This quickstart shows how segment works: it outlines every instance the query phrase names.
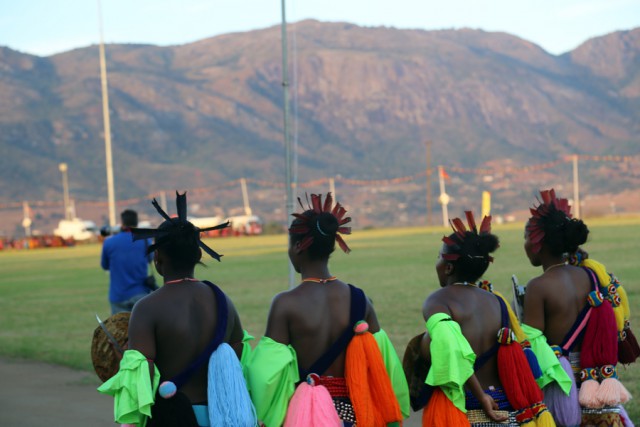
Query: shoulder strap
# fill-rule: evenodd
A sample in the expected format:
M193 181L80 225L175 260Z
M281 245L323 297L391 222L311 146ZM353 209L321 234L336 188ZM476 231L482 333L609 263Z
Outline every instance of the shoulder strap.
M561 345L563 353L566 356L577 343L580 342L584 334L585 328L591 315L592 307L588 302L577 317L574 323L565 337ZM598 290L598 281L594 273L590 268L582 267L588 274L593 290Z
M353 327L357 322L365 318L367 304L364 292L360 289L350 284L349 283L351 297L350 318L349 324L340 336L323 355L306 370L300 367L298 367L300 378L303 382L309 373L315 373L321 375L327 370L338 356L345 350L354 334Z
M206 280L202 281L213 290L216 298L218 316L216 329L212 340L209 344L193 362L184 370L170 380L175 384L178 389L187 382L189 378L193 375L198 368L209 359L211 355L223 341L226 334L228 319L228 309L226 297L222 290L214 284Z
M486 351L481 355L477 358L474 364L474 371L478 370L487 363L489 359L496 355L500 346L500 344L497 340L490 349ZM504 329L504 327L509 327L509 314L506 306L504 300L496 295L496 297L500 303L501 317L501 325Z

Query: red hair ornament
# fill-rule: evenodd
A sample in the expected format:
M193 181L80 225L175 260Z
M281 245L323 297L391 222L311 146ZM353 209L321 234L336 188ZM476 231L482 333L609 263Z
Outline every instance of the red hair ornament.
M324 213L328 213L335 217L338 223L338 228L335 237L336 241L340 247L345 253L349 253L350 249L340 234L351 234L351 227L343 226L351 221L351 217L345 217L346 210L338 201L332 208L333 198L329 191L323 204L321 194L311 194L311 201L307 198L308 208L305 208L299 196L298 201L301 207L305 211L312 211L317 215ZM289 229L289 233L307 235L300 243L300 250L307 249L314 242L314 237L311 233L312 227L316 227L317 231L322 235L328 235L321 229L317 220L312 222L312 217L299 213L291 214L299 221L293 224Z
M548 216L553 209L564 213L568 219L572 219L571 208L567 199L561 199L556 197L554 189L540 191L540 196L542 200L538 199L540 204L536 207L529 209L532 215L527 226L527 230L529 234L529 238L532 244L532 252L537 253L541 250L545 235L544 227L542 223L544 218Z
M465 211L465 214L469 228L468 231L461 218L455 218L449 221L450 224L455 234L453 238L447 236L443 236L442 240L446 245L455 249L460 249L460 245L464 242L467 232L470 232L478 236L484 234L489 234L491 231L491 216L485 216L481 223L480 230L477 229L474 217L472 211ZM443 258L448 261L455 261L459 259L461 255L453 253L442 254ZM489 256L486 258L491 262L493 261L493 257Z

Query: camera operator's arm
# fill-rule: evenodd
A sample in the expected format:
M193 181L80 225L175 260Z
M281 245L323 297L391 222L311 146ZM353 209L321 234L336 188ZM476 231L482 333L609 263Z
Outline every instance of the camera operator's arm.
M101 267L105 270L109 270L110 266L109 260L110 248L111 245L105 240L103 244L101 255Z

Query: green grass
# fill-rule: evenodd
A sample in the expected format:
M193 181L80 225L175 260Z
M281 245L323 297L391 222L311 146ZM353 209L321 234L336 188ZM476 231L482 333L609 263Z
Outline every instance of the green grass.
M68 248L0 252L0 356L38 360L91 371L90 347L93 331L97 327L94 312L104 318L109 316L109 304L107 298L108 274L99 268L100 245L88 245ZM438 285L434 266L445 228L407 228L357 231L346 239L353 251L349 256L337 250L331 261L331 271L341 279L362 287L373 300L381 325L388 332L401 358L409 338L424 330L421 308L423 301ZM246 329L258 338L263 334L272 296L288 287L288 268L285 235L207 240L210 245L224 255L222 263L207 259L205 267L198 267L196 277L210 280L222 287L234 301ZM640 313L640 267L636 261L638 244L640 240L640 219L619 219L614 221L589 221L591 232L586 248L592 257L602 262L619 277L628 292L632 313ZM495 254L495 261L486 275L498 290L510 297L510 276L516 273L522 285L542 271L530 265L523 251L523 226L494 226L494 232L501 238L501 247ZM620 368L619 375L632 394L640 396L640 368L633 366ZM640 408L630 404L628 410L633 420L640 420ZM632 319L632 325L640 338L640 323Z

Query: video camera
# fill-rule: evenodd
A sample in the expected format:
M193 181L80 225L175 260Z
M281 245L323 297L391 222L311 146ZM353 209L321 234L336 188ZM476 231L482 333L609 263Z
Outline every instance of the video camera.
M118 233L121 231L121 227L119 225L117 226L112 226L106 225L101 227L99 231L101 236L103 237L107 237Z

